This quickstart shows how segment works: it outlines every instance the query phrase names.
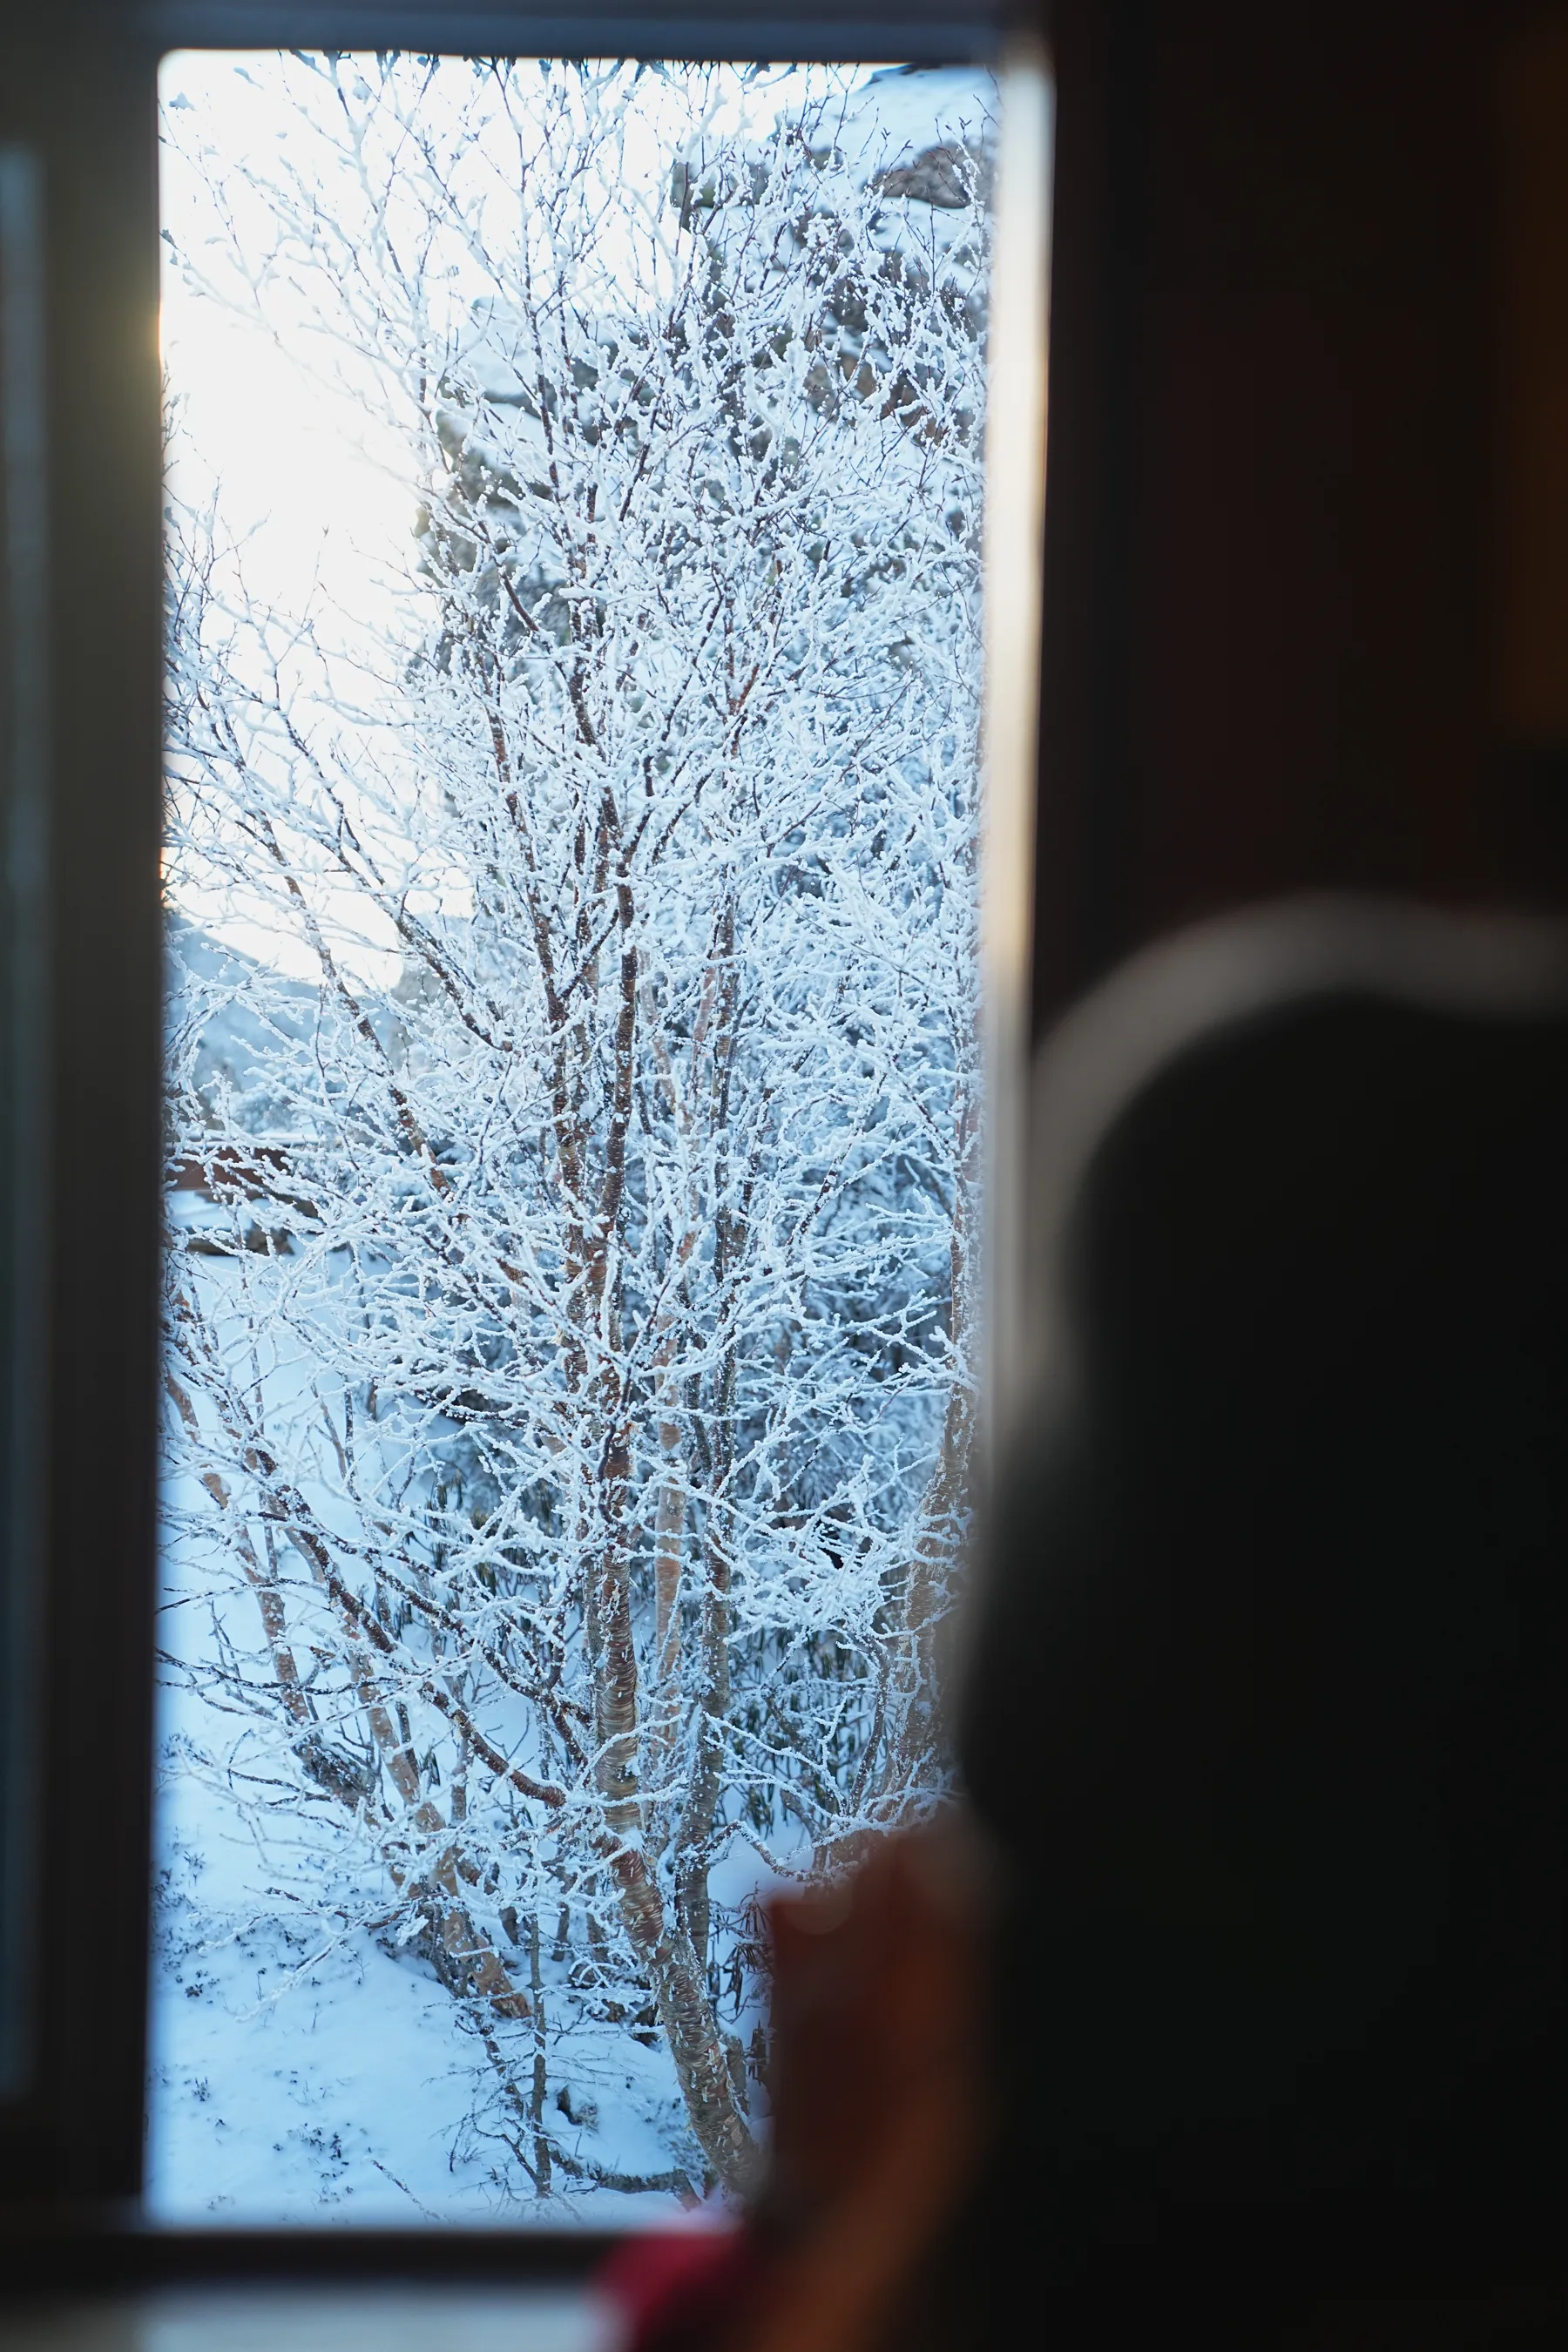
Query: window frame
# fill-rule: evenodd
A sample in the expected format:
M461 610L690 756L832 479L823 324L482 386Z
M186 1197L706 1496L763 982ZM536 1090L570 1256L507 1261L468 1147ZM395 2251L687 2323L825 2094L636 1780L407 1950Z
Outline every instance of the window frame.
M674 11L621 0L586 0L574 10L371 0L73 0L43 28L0 36L0 139L35 158L43 193L46 573L40 609L50 838L41 1087L48 1136L35 1155L48 1211L34 1378L38 1460L37 1621L26 1675L35 1703L26 1823L34 1874L21 1901L23 2078L0 2088L0 2256L11 2284L97 2286L252 2275L581 2276L618 2232L582 2231L159 2230L141 2220L151 1880L157 1475L158 1273L161 1239L162 411L155 322L159 295L157 67L172 47L381 47L473 54L608 54L819 60L894 56L923 63L997 64L1014 9L921 0L780 7L696 0Z

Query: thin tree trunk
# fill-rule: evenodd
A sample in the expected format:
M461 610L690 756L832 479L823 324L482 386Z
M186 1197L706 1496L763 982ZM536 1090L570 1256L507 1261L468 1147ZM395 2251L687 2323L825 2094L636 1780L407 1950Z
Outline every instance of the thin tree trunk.
M542 1975L539 1919L536 1912L529 1914L526 1929L534 2038L530 2115L533 2126L534 2167L536 2187L541 2197L550 2194L552 2185L551 2149L544 2127L544 2112L547 2092L546 2018Z
M682 1235L668 1276L669 1294L656 1324L655 1378L661 1472L657 1502L655 1535L655 1680L657 1708L650 1739L662 1767L673 1749L678 1725L679 1677L681 1655L680 1594L685 1560L689 1488L678 1377L675 1369L680 1307L680 1280L699 1237L694 1224Z
M710 1432L710 1478L701 1633L701 1682L690 1780L682 1812L676 1874L678 1910L700 1969L706 1970L710 1919L708 1871L722 1781L723 1734L731 1706L729 1483L733 1465L738 1364L732 1342L724 1351L714 1391ZM736 1039L739 981L735 960L733 901L725 899L716 926L717 1006L711 1095L715 1194L714 1287L721 1318L733 1308L732 1286L744 1230L730 1203L730 1080Z
M715 2176L730 2189L742 2194L754 2185L759 2153L736 2099L724 2047L705 1979L688 1935L668 1922L663 1900L640 1843L608 1852L605 1861L618 1894L623 1922L633 1947L647 1969L692 2127Z

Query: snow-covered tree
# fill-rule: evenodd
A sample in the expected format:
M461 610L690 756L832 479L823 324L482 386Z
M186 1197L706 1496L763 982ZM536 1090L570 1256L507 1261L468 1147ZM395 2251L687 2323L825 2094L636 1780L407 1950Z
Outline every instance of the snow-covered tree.
M290 1902L426 1959L484 2057L478 2117L512 2183L624 2178L552 2127L554 2037L590 2020L668 2051L681 2099L668 2180L747 2180L764 2067L754 1920L710 1894L715 1865L741 1842L782 1874L828 1873L941 1788L931 1655L963 1525L975 1276L978 570L985 282L984 124L914 159L875 147L841 80L809 83L765 131L717 127L726 78L701 70L320 58L279 61L299 122L276 169L206 164L227 249L184 257L217 299L252 300L372 388L405 445L414 539L399 613L351 677L306 617L256 608L215 520L177 518L172 557L169 863L174 901L240 903L310 954L311 984L230 955L189 955L171 1001L167 1305L172 1587L210 1608L213 1639L180 1664L213 1708L205 1760L285 1865Z

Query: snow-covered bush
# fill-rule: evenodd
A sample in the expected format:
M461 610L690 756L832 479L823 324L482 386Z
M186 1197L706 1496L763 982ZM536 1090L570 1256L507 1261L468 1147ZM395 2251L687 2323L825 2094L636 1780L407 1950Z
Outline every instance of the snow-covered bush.
M209 1616L172 1670L207 1702L208 1735L185 1751L275 1857L279 1906L425 1960L471 2041L498 2180L518 2191L626 2178L561 2083L563 2036L637 2036L674 2069L667 2183L745 2183L765 2077L756 1919L710 1885L738 1846L781 1874L828 1873L941 1787L931 1657L960 1536L970 1422L978 1139L975 923L979 542L986 235L984 123L910 162L839 80L809 85L764 134L713 127L721 78L701 71L339 58L277 62L299 112L275 170L205 163L230 245L184 266L320 337L400 428L415 530L399 621L348 685L303 618L247 604L216 520L176 515L171 562L169 863L174 904L243 903L310 952L310 986L178 930L168 1070L172 1213L166 1294L171 1598ZM660 143L674 92L686 120L678 152Z

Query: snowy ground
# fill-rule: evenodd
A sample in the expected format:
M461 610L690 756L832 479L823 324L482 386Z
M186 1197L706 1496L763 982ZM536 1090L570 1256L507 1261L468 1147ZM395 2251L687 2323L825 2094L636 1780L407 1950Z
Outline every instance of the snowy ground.
M389 1953L362 1929L331 1942L315 1921L281 1919L276 1852L265 1855L204 1777L179 1770L177 1753L165 1771L152 1986L147 2211L163 2224L432 2223L704 2227L722 2220L720 2206L686 2209L674 2195L577 2188L557 2176L557 2194L521 2200L500 2187L495 2148L474 2121L475 2095L488 2087L484 2063L459 2030L452 2000L424 1960ZM668 2052L601 2022L556 2041L552 2055L552 2136L569 2152L630 2174L665 2170L684 2122ZM202 1703L165 1690L163 1705L165 1759ZM759 1881L738 1859L713 1877L716 1900L734 1899Z
M669 2224L686 2219L674 2197L596 2190L520 2203L498 2193L489 2153L467 2126L475 2078L453 2027L453 2003L423 1962L392 1958L361 1932L318 1958L319 1943L268 1922L214 1942L203 1933L214 1879L242 1874L217 1823L197 1874L187 1853L173 1858L154 1961L147 2208L161 2223L437 2222ZM653 2053L628 2039L621 2048L584 2053L583 2097L593 2096L604 2120L591 2137L595 2148L610 2137L619 2163L661 2169L668 2160L644 2117L661 2067ZM616 2092L638 2111L617 2111Z

